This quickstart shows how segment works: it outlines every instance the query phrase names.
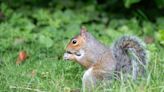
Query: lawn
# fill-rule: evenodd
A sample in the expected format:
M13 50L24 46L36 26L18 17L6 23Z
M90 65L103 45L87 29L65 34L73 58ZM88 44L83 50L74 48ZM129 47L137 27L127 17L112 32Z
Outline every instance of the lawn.
M66 92L70 92L74 91L81 90L82 83L81 79L85 69L81 66L74 62L70 61L64 61L63 58L64 49L69 41L74 35L78 34L82 25L86 26L89 32L90 32L99 40L103 43L107 45L111 46L113 41L119 37L126 34L131 35L135 35L137 36L147 43L147 50L149 51L149 55L148 76L143 80L139 80L136 82L129 80L125 83L124 80L116 80L109 86L101 86L94 90L100 92L164 92L164 48L164 16L155 18L156 22L153 22L148 20L144 20L141 22L138 18L134 17L126 18L112 18L113 16L109 17L102 14L99 20L99 13L96 11L94 6L90 5L86 6L79 10L67 9L63 10L59 8L55 9L53 7L49 8L41 7L34 7L24 6L20 8L13 9L4 3L1 3L0 8L2 13L4 13L5 17L0 16L0 82L0 92ZM27 53L27 57L21 64L16 64L18 56L21 51L25 51Z

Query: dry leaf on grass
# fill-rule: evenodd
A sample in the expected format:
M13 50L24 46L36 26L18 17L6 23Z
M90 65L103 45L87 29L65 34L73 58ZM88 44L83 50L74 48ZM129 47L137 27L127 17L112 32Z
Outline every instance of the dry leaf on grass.
M17 65L22 63L22 62L26 60L27 56L26 52L24 51L20 51L16 62Z

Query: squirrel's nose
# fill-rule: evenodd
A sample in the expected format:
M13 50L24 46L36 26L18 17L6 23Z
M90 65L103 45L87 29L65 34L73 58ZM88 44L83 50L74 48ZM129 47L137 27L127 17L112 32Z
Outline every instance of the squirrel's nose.
M66 51L66 53L70 54L74 54L70 51Z

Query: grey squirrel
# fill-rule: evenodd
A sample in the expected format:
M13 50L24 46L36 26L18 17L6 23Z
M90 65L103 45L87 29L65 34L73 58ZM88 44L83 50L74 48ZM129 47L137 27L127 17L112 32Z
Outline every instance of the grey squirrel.
M124 73L125 74L127 73L131 75L134 80L139 76L140 73L141 77L145 72L145 68L147 65L147 55L146 50L144 46L144 44L139 38L132 36L123 36L114 42L112 47L108 47L104 45L100 42L95 39L87 30L84 26L83 28L81 28L80 34L77 35L71 39L71 40L66 47L66 49L64 55L64 59L67 60L73 60L85 67L87 69L83 76L82 80L83 86L83 90L86 90L91 91L96 85L97 81L105 80L108 79L114 75L120 76L120 72Z

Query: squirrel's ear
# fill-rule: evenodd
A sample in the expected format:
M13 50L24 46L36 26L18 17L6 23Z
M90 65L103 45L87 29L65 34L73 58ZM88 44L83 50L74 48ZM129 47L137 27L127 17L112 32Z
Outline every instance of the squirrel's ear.
M86 27L82 26L81 31L80 29L80 34L82 37L86 37L86 33L87 31Z

